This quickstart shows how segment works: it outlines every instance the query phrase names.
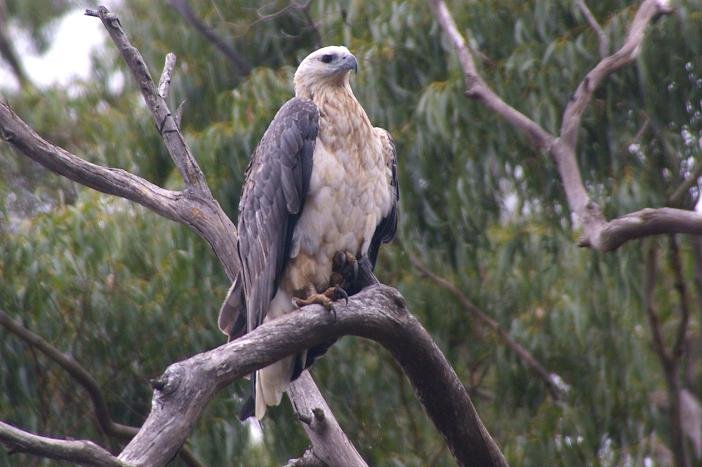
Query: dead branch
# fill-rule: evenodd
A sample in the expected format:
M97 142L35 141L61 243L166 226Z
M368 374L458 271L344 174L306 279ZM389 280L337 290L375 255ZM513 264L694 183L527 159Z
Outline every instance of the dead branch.
M467 311L476 318L479 324L492 330L499 339L530 369L545 383L547 389L554 400L560 400L565 394L565 385L557 374L548 372L544 367L529 351L511 337L498 323L479 308L453 283L429 270L415 255L409 255L412 265L424 276L453 295L463 307Z
M374 340L386 348L403 368L425 410L445 440L460 465L500 466L507 465L498 448L482 424L471 402L466 389L424 328L407 310L404 299L395 289L381 285L368 288L351 298L347 305L336 303L336 317L317 305L305 307L298 313L293 313L263 324L251 332L227 344L170 366L158 381L152 404L152 411L139 433L120 455L119 459L131 465L162 465L186 438L195 421L211 398L230 382L295 352L344 335L354 335ZM323 433L327 412L314 410L302 414L307 422Z
M39 436L22 430L0 421L0 442L17 452L25 452L53 459L71 462L82 465L94 465L108 467L124 467L127 465L112 456L109 452L90 441L80 440L65 440Z
M577 0L576 3L588 22L590 26L595 32L598 38L600 58L605 58L609 52L609 41L607 35L594 16L587 5L584 0Z
M598 205L591 200L585 188L576 158L575 148L582 115L590 102L593 92L606 76L631 62L639 55L647 27L656 16L673 12L667 0L645 0L635 15L624 43L615 53L604 58L590 71L579 85L567 105L563 115L560 135L556 137L545 130L532 120L503 101L486 83L478 72L471 53L443 0L429 0L438 22L458 54L458 58L464 72L467 96L475 99L503 118L518 131L526 136L536 150L545 150L551 155L556 163L570 209L576 216L576 227L582 227L583 232L578 244L600 251L612 251L628 240L666 233L702 233L702 214L673 208L645 209L607 221Z

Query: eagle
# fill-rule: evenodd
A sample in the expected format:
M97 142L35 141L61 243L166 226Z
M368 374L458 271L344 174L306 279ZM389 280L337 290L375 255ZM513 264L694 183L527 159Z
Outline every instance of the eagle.
M328 46L315 51L302 60L294 75L294 96L280 108L254 151L247 171L239 204L238 233L238 252L241 268L220 311L218 325L231 340L251 331L263 323L294 311L305 304L318 303L331 310L333 300L347 296L338 273L339 266L362 260L374 267L381 244L392 240L397 229L399 193L397 179L395 147L390 132L373 126L350 86L350 71L357 71L358 61L345 46ZM242 408L241 419L254 415L260 420L265 414L267 406L277 406L290 382L333 342L290 356L257 371L253 377L253 398Z

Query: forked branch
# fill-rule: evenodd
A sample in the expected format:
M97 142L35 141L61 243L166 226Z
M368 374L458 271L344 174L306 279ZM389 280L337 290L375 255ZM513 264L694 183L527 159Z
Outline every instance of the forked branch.
M494 93L477 71L472 54L443 0L429 0L438 22L457 53L465 77L466 95L475 99L503 118L522 134L526 135L535 149L547 151L555 161L566 195L569 207L576 217L576 227L582 228L582 234L578 244L601 251L612 251L630 239L666 233L702 233L702 214L673 208L646 209L607 221L598 205L591 200L585 188L576 158L575 148L582 115L590 102L593 92L609 74L632 62L639 55L647 27L654 18L663 14L669 14L672 10L667 0L645 0L639 8L631 24L623 45L613 54L605 57L589 72L579 85L567 105L563 115L560 135L556 137L545 130L531 119L509 105Z

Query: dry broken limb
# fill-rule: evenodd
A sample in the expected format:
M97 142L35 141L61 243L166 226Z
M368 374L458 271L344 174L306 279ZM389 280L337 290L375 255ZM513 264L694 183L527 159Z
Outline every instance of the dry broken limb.
M565 191L569 208L576 218L576 226L582 230L579 245L601 251L612 251L630 240L658 234L683 233L702 235L702 213L672 208L646 208L608 221L602 213L601 209L588 195L577 164L576 153L577 136L582 116L590 102L594 91L609 74L634 61L639 55L647 27L655 17L673 12L667 0L645 0L637 11L623 45L614 53L604 58L585 76L565 107L559 136L552 135L537 123L505 102L492 90L479 73L473 59L472 53L454 21L443 0L429 0L439 24L457 53L464 74L467 96L480 102L526 136L535 149L549 153L555 162Z
M271 363L283 356L335 336L354 333L378 340L390 350L403 367L425 409L461 464L488 465L505 465L504 458L478 417L465 389L428 334L404 308L404 301L394 289L378 286L365 295L367 302L355 297L346 308L353 311L349 323L356 323L359 327L342 328L343 320L333 323L319 322L328 313L295 313L286 320L274 320L274 326L262 326L253 333L212 351L194 357L186 363L172 365L155 387L152 412L136 436L119 457L131 465L161 465L170 459L182 445L201 411L218 390L235 378ZM22 154L61 175L102 192L123 197L143 205L164 216L188 226L209 243L231 279L235 277L239 268L236 252L236 229L212 196L202 173L185 142L165 102L154 83L140 54L128 41L117 18L102 7L87 14L100 18L125 59L140 88L170 155L186 183L186 189L179 191L166 190L124 170L98 166L44 140L16 115L7 104L0 102L0 132L6 141ZM308 407L316 416L305 425L316 434L310 437L315 455L329 465L365 465L339 426L328 406L319 411L323 398L307 373L292 385L290 393L295 407ZM226 373L226 363L207 370L209 377L217 378L206 391L194 394L192 383L202 380L189 373L190 363L201 370L209 356L218 355L225 360L228 349L243 355L242 347L264 345L265 355L256 354L255 360L242 363L233 358L228 364L237 365L238 370ZM186 393L187 407L170 404L165 412L163 403L172 395ZM284 338L276 345L276 339L289 334L276 335L275 328L287 326L294 342L288 347ZM392 313L401 313L405 318L406 327L399 326ZM367 317L365 321L355 322L354 317ZM396 337L407 332L406 341ZM361 306L354 310L353 303L360 301Z

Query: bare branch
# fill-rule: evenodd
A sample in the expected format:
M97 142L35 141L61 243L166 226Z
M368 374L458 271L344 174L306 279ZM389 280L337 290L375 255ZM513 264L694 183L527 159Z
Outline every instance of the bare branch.
M638 56L647 26L658 14L669 14L672 10L667 0L645 0L637 11L624 44L618 51L600 61L596 67L588 73L575 92L564 113L560 138L555 138L530 119L505 103L489 88L477 71L470 51L443 0L429 0L440 25L456 50L465 75L468 96L478 99L487 107L502 117L516 129L530 137L533 146L538 150L548 150L556 163L571 211L576 215L576 227L582 226L583 232L578 244L602 251L612 251L628 240L665 233L687 233L700 234L702 230L702 215L695 213L670 208L646 209L626 215L608 222L598 205L591 200L585 188L576 159L575 148L577 134L582 114L589 103L594 90L608 74L631 62Z
M53 459L72 462L83 465L93 465L109 467L126 467L126 465L113 456L109 452L90 441L78 440L66 440L51 438L35 435L0 421L0 441L7 446L15 451L29 453Z
M248 61L244 58L220 37L214 32L212 28L202 22L192 10L187 0L169 0L169 4L178 11L179 14L204 37L218 49L238 70L241 77L247 76L251 72L252 68Z
M672 359L665 346L661 331L660 319L655 308L654 300L654 296L657 272L657 246L653 241L647 251L645 268L644 285L644 302L651 329L653 339L654 347L664 367L670 366Z
M463 37L457 27L443 0L429 0L435 13L437 20L453 45L457 52L459 60L463 69L466 86L466 96L480 101L489 109L501 116L519 131L528 137L535 147L542 149L549 149L555 138L535 122L503 101L485 82L475 66L472 55Z
M168 94L172 78L172 74L174 70L176 62L176 56L172 53L168 53L165 58L164 68L163 69L162 74L159 80L158 89L158 93L161 98L165 100ZM178 122L175 123L179 126Z
M431 280L438 285L452 294L470 314L478 320L479 324L492 330L503 343L529 368L545 383L548 390L554 400L560 400L564 395L564 386L561 377L554 373L549 373L537 359L525 348L513 339L498 323L470 301L466 295L452 283L444 278L439 276L430 270L414 255L408 255L413 266L423 275Z
M611 251L617 248L627 241L653 235L683 233L702 235L702 214L694 211L670 208L647 208L636 212L631 213L601 224L593 226L590 230L586 230L579 242L579 246L588 246L600 251Z
M640 52L646 29L653 18L661 14L667 14L673 12L668 0L645 0L638 10L630 26L628 34L622 47L613 54L601 60L586 76L580 84L568 104L563 116L560 137L570 148L575 148L578 130L580 126L581 117L588 105L594 91L609 74L634 61Z
M502 466L506 464L498 448L482 424L462 383L423 327L406 309L404 300L395 289L381 285L366 289L350 299L347 305L336 303L336 318L318 305L306 307L299 313L292 313L263 324L250 333L225 345L170 366L160 379L160 389L154 392L151 413L139 433L120 455L120 460L136 465L162 465L184 441L198 416L215 393L232 381L295 352L343 335L351 334L375 340L388 349L402 367L423 406L461 465Z
M139 87L145 102L152 113L158 130L171 157L188 187L196 190L202 194L211 196L208 185L202 172L178 128L164 99L159 94L141 54L129 41L121 26L119 19L106 8L101 5L97 11L86 10L86 15L99 17L123 57Z
M96 419L101 430L107 435L130 441L139 430L138 428L113 422L99 386L92 376L70 355L62 352L50 344L40 336L32 332L12 318L0 309L0 325L32 347L38 350L61 367L86 390L91 400ZM201 465L187 447L183 447L179 454L189 466L196 467Z
M4 311L0 309L0 325L4 327L10 332L41 352L50 359L59 365L86 390L90 397L99 426L105 434L125 439L130 439L138 432L138 428L124 425L112 421L110 414L97 382L93 378L73 357L58 350L41 337L27 329L19 323L9 317Z
M598 37L599 49L600 58L605 58L609 52L609 41L607 35L590 10L584 0L576 0L576 4L583 14L592 29L594 30Z

